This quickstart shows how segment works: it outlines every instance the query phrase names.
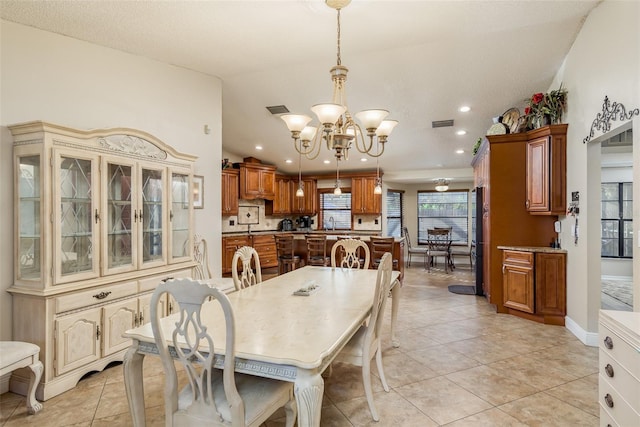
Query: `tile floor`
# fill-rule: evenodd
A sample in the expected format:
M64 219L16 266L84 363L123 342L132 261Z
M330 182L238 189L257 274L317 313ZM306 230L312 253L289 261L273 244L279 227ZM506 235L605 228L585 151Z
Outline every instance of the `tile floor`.
M436 269L429 273L418 267L407 269L400 309L398 334L401 342L400 348L391 348L387 331L383 350L385 370L391 390L385 394L377 377L372 377L375 399L381 419L379 423L372 422L364 394L359 367L334 363L332 375L325 380L325 393L322 412L322 426L451 426L595 426L599 425L597 395L598 350L584 345L563 327L543 325L508 315L496 314L484 298L448 293L447 284L471 284L471 272L461 266L450 275ZM0 396L0 425L5 426L131 426L122 377L122 366L117 364L102 372L91 375L80 381L76 388L45 402L43 411L33 416L27 415L23 397L8 392ZM164 421L162 394L163 380L161 365L153 358L147 357L144 361L147 426L162 426ZM284 426L283 410L266 423L266 427Z

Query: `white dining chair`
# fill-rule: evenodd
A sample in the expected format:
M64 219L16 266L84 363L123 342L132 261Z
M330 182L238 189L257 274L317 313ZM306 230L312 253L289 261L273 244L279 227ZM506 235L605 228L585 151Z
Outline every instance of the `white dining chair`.
M342 248L341 258L339 261L341 268L345 268L368 269L370 264L370 252L366 243L356 239L339 239L333 246L331 252L331 264L332 268L338 267L337 253L339 248ZM361 260L360 255L360 251L363 251L365 256L364 261Z
M260 426L279 408L284 407L286 415L286 427L292 427L295 423L297 412L293 391L293 383L235 373L235 321L232 307L226 295L218 289L187 278L170 280L159 285L152 295L151 307L157 307L166 292L176 300L180 316L178 321L171 324L172 331L163 331L159 310L151 309L151 326L165 374L165 426ZM207 325L202 323L201 312L203 303L210 299L218 303L224 314L225 326L225 343L224 366L222 370L214 368L214 341L208 332ZM173 349L189 381L182 391L178 392L178 378L173 358L169 352L169 344ZM209 302L207 309L214 309L213 302Z
M201 235L197 234L194 237L193 256L194 260L197 264L193 269L193 278L197 280L207 280L212 278L212 276L208 261L208 253L207 242Z
M243 246L236 251L232 260L232 277L236 291L262 282L261 267L258 253L253 247L247 246ZM242 265L242 271L238 273L238 261L240 261ZM252 266L252 260L255 268L255 274L252 267Z
M380 335L384 311L391 284L392 262L392 253L385 253L382 258L378 270L374 299L370 317L366 325L362 325L356 333L340 352L335 360L362 367L363 383L368 404L372 417L375 421L379 421L379 416L374 402L371 381L371 361L375 356L378 373L385 392L390 392L383 369Z

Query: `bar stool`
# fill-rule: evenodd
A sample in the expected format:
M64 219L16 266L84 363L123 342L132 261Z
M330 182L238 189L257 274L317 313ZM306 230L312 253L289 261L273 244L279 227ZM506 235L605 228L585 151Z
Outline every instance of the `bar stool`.
M294 253L294 236L291 234L275 235L278 264L278 274L283 274L289 271L295 270L296 266L300 266L301 262L301 258Z
M370 236L371 247L372 263L372 267L377 269L379 266L382 258L384 254L388 252L393 254L394 237L384 237ZM398 269L398 261L393 259L393 269Z
M330 263L330 259L327 255L326 250L326 241L327 239L325 235L315 236L306 236L307 254L306 265L321 266L328 266Z

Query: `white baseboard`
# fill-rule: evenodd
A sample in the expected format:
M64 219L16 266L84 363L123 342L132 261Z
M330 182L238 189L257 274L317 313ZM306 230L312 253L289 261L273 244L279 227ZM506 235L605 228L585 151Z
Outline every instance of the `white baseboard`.
M598 347L599 343L598 336L598 332L590 332L586 331L579 325L569 317L565 315L565 327L584 344L588 346L594 347Z
M612 281L632 281L634 277L630 276L612 276L602 275L601 278L601 280Z

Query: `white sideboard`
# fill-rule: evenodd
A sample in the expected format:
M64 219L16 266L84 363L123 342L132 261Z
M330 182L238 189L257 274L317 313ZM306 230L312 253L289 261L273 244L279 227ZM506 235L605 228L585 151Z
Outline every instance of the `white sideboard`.
M599 320L599 385L600 425L604 427L617 427L640 426L640 312L629 312L606 310L601 310Z

